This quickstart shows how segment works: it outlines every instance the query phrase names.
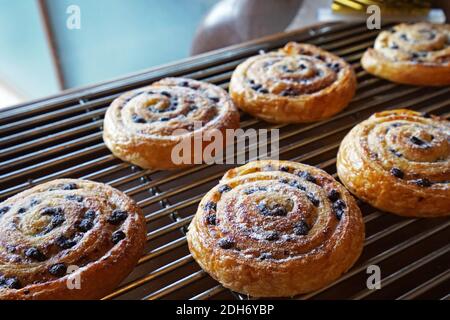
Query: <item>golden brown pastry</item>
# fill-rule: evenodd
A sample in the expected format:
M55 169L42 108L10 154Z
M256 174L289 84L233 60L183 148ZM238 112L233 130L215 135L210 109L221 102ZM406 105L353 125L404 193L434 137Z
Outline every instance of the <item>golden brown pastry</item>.
M63 179L45 183L13 196L0 204L0 299L94 299L101 298L115 288L131 271L141 255L146 240L145 221L141 211L132 200L121 192L106 185L85 180Z
M285 297L313 291L329 284L350 268L358 258L362 250L364 238L364 226L360 211L355 201L348 191L324 171L307 165L285 161L267 161L252 162L227 172L220 183L205 195L190 226L187 237L190 251L195 259L203 269L226 287L238 292L256 297Z
M115 100L108 109L105 116L103 137L105 143L115 156L144 168L163 169L170 169L196 163L194 148L194 138L206 136L215 130L223 132L227 129L235 129L239 127L239 113L226 92L222 88L208 83L182 78L165 78L148 86L124 94ZM172 153L173 147L183 141L190 141L192 147L189 160L182 163L173 160ZM203 139L203 149L210 143Z
M450 84L450 25L441 25L426 23L417 23L413 24L400 24L387 31L382 31L375 41L374 48L369 48L364 54L361 61L363 68L370 73L389 80L395 82L406 84L429 86L441 86Z
M346 107L354 95L356 88L356 78L351 66L342 59L313 45L290 42L280 51L271 52L252 57L248 59L237 67L232 76L229 89L232 99L239 108L268 122L281 123L292 123L316 121L332 116Z
M450 215L450 122L441 118L404 109L376 113L353 128L344 139L341 144L337 158L337 171L342 182L353 194L379 209L405 216L426 217Z

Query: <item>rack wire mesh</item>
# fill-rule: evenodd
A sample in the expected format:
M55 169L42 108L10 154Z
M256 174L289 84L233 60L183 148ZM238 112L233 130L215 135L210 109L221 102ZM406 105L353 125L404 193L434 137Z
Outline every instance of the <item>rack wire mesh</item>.
M143 86L166 76L183 76L210 82L227 89L232 71L240 62L262 50L277 49L290 40L315 44L340 56L353 65L358 79L357 93L348 108L330 119L315 123L299 125L270 125L242 113L241 126L245 128L280 128L280 158L303 162L320 167L336 177L335 158L340 141L353 126L376 111L404 107L450 117L450 87L433 88L399 85L371 76L361 68L359 61L364 50L372 44L379 30L369 30L362 24L329 23L302 30L275 35L154 69L121 79L7 109L0 112L0 201L34 185L57 178L67 177L91 179L109 184L123 191L136 200L145 213L148 229L148 240L145 253L132 273L107 299L246 299L250 298L225 289L198 267L187 249L185 231L201 198L220 178L230 165L201 165L178 171L145 170L116 159L103 144L101 133L104 112L113 99L125 91ZM427 219L409 219L383 213L360 201L366 225L366 240L363 255L351 270L331 285L315 292L294 298L301 299L450 299L450 246L449 242L450 222L449 218ZM382 289L370 290L366 287L367 267L374 264L380 266L382 271Z

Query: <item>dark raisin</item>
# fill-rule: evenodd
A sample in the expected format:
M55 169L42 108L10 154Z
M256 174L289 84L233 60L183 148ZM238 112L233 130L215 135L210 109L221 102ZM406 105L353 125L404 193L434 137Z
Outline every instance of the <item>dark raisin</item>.
M171 98L171 94L170 93L166 91L162 91L160 94L169 98Z
M88 219L92 221L95 219L96 215L96 211L94 210L89 210L85 212L84 217L86 219Z
M264 94L268 94L269 92L267 89L263 88L262 88L258 90L259 93Z
M127 219L128 215L128 214L126 211L118 209L117 209L113 211L110 217L108 217L107 221L112 224L117 225Z
M266 216L266 215L270 215L270 211L269 210L264 202L260 202L257 206L258 209L260 213Z
M300 70L303 70L307 68L307 66L305 64L301 63L302 64L298 64L300 65L298 66Z
M112 234L112 242L115 244L119 243L122 240L126 238L126 236L124 232L120 230L116 231Z
M63 263L57 263L59 264L52 265L48 270L51 275L58 277L63 277L67 272L67 266Z
M50 224L46 228L44 231L44 233L46 233L61 225L65 220L65 217L62 215L57 214L59 215L54 215L51 220Z
M214 214L210 215L207 218L207 223L210 225L216 225L216 215Z
M191 112L196 110L199 108L195 105L191 105L190 107L189 105L189 111Z
M160 118L159 121L164 122L166 122L170 120L170 118L166 117L162 117L164 118Z
M69 239L64 236L61 236L57 238L55 242L60 248L64 249L68 249L73 247L76 243L77 242L73 239Z
M91 220L87 219L84 219L80 221L78 225L78 229L83 232L86 232L93 228L93 222Z
M259 257L260 260L265 260L272 259L273 257L271 253L262 253Z
M285 166L281 166L279 169L280 171L285 172L289 172L289 167Z
M307 223L303 220L299 221L294 227L294 234L297 235L307 235L309 232L310 228Z
M399 49L399 47L396 43L392 43L390 47L390 49L394 49L395 50Z
M219 247L223 249L230 249L234 246L234 242L231 240L227 238L223 238L218 241L218 243Z
M433 40L436 36L436 34L434 33L430 33L429 38L429 40ZM448 44L448 41L447 42Z
M62 208L58 207L51 207L49 208L44 208L41 213L43 215L55 215L62 214L63 212Z
M20 282L17 277L12 277L8 278L0 277L0 286L6 287L10 289L17 289L15 290L22 288L22 286Z
M41 204L41 200L39 199L32 199L30 202L30 206L32 206L32 207L39 204L40 202Z
M345 202L342 200L340 199L333 203L333 209L338 220L341 220L342 216L344 213L346 207L347 207Z
M403 40L407 41L408 39L406 34L403 33L398 36Z
M432 183L429 179L425 178L420 178L422 179L418 179L413 182L419 186L424 187L429 187L433 184Z
M244 191L244 194L249 195L254 193L258 191L267 191L267 188L263 187L253 187L255 188L251 188Z
M226 185L222 185L218 188L218 192L220 193L224 193L227 192L231 190L231 187L225 184Z
M6 213L10 210L10 206L5 206L1 208L0 209L0 216L1 216Z
M209 99L215 103L218 103L220 100L220 98L216 97L209 97Z
M257 206L258 209L261 214L265 216L286 216L287 214L287 209L282 206L278 204L276 204L270 207L266 205L267 204L263 201L261 201Z
M300 172L299 171L298 176L310 182L315 183L316 183L316 178L309 173L310 172L302 171L304 172Z
M315 55L314 57L320 60L324 61L325 59L326 58L322 55Z
M421 146L425 145L426 143L426 142L415 136L411 136L410 139L411 142L416 145Z
M328 199L333 202L337 201L340 197L340 193L337 190L333 189L328 193Z
M337 63L327 63L326 66L331 69L335 72L338 73L340 71L341 67L341 65L340 64L336 62Z
M66 199L70 201L83 202L84 199L83 196L77 195L70 195L66 196Z
M29 248L24 252L26 257L38 261L44 261L47 259L45 255L39 250L36 248L33 247Z
M189 85L188 81L182 81L178 83L178 85L184 87L188 87Z
M251 86L251 90L252 89L255 91L257 91L262 88L262 85L260 84L255 84Z
M398 157L402 157L403 155L399 152L396 150L392 148L389 148L389 151L393 154Z
M293 180L295 181L291 181L289 184L289 185L298 189L304 191L307 189L297 181Z
M78 186L74 183L67 183L63 185L62 190L73 190L78 188Z
M296 90L291 89L287 89L283 91L279 94L282 96L294 96L298 95L298 92L294 91Z
M133 114L132 117L132 121L135 123L139 123L143 124L146 123L146 120L142 117L136 114Z
M216 211L217 208L217 204L216 203L212 201L209 201L205 204L204 209L207 211Z
M316 198L313 194L308 192L306 195L307 197L314 206L317 207L320 205L320 200Z
M22 207L20 208L19 208L17 212L19 213L17 214L20 214L25 213L27 209L23 207Z
M279 234L277 232L273 231L270 232L269 232L265 235L265 239L269 241L275 241L279 239Z
M392 169L391 167L390 173L394 176L401 179L405 176L404 175L403 171L398 168L394 167Z

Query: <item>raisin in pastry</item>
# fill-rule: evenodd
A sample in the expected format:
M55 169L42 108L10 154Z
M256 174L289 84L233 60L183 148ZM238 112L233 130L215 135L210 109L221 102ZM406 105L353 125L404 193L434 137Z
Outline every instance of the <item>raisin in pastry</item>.
M417 23L413 24L400 24L387 31L382 31L375 40L374 48L369 48L364 54L361 61L363 68L370 73L389 80L395 82L407 84L427 86L444 86L450 84L450 24L442 25L426 23Z
M404 216L426 217L439 216L445 216L450 214L450 122L442 118L404 109L376 113L366 120L354 127L342 141L337 158L337 171L342 182L353 194L377 208L389 212Z
M113 102L106 112L104 126L103 138L106 145L116 157L144 168L163 169L170 169L195 163L196 152L193 141L197 137L207 136L219 129L224 135L225 129L235 129L239 127L239 113L224 89L208 83L182 78L166 78L145 87L123 94ZM189 143L192 147L188 161L174 160L172 156L173 147L184 142ZM206 148L209 143L207 139L203 139L202 149Z
M351 66L342 59L313 45L295 43L287 43L283 49L251 57L237 67L232 76L229 89L231 97L239 108L268 122L281 123L292 123L316 121L332 116L346 107L354 95L356 87L356 78Z
M115 288L131 271L141 255L146 240L145 221L141 211L131 199L120 191L103 184L84 180L62 179L41 184L8 199L0 204L0 299L94 299L101 298Z
M227 172L219 184L206 194L200 204L197 212L190 225L187 237L190 250L194 258L204 270L226 287L238 292L256 297L286 297L313 291L330 284L349 269L359 257L363 247L364 237L364 226L360 210L350 193L330 175L320 169L295 162L266 160L252 162Z

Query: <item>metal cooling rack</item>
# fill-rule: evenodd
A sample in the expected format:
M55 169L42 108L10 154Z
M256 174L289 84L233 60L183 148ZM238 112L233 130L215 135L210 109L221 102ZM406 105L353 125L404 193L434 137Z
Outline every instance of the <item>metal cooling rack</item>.
M362 24L341 24L331 23L288 33L279 34L210 53L106 83L81 89L0 111L0 201L32 186L52 179L66 177L91 179L109 184L123 191L136 200L145 213L148 224L148 241L145 253L131 275L106 299L248 299L224 288L203 272L193 260L186 246L185 231L201 198L220 178L230 166L220 165L200 165L180 171L144 170L116 159L103 144L101 133L104 112L113 99L125 91L143 86L166 76L182 76L211 82L226 89L233 69L242 61L262 50L270 50L282 47L287 41L298 41L314 44L341 56L354 66L358 79L357 93L347 109L330 119L316 123L300 125L270 125L245 114L241 115L241 126L245 128L280 128L280 158L303 162L320 167L336 177L335 158L340 141L352 127L375 112L393 108L404 107L446 116L450 115L450 87L430 88L399 85L371 76L361 68L359 61L365 49L371 46L378 31L368 29ZM360 259L350 271L330 286L297 299L450 299L450 219L407 219L380 212L366 204L360 203L366 225L366 239L364 251ZM382 272L382 289L373 291L366 289L366 267L372 264L380 265Z

